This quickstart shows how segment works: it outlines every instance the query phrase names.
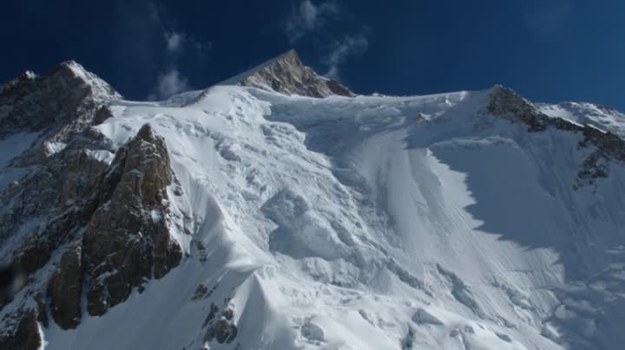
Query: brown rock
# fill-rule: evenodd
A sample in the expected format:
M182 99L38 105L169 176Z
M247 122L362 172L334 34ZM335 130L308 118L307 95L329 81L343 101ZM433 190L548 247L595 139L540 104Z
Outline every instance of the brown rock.
M72 153L67 156L66 166L63 170L62 177L63 180L60 201L61 207L73 204L76 202L83 202L88 199L92 193L97 181L106 168L106 163L100 161L90 156L84 148L79 150L71 150L66 153Z
M113 114L111 110L108 106L101 106L96 112L93 121L93 125L98 125L102 123L106 120L113 117Z
M182 257L182 251L170 235L165 218L168 200L166 188L172 180L169 156L163 139L154 135L150 126L146 124L124 150L120 150L112 165L116 171L111 172L102 186L100 197L103 203L93 216L86 229L83 244L87 265L88 286L87 301L88 312L92 315L101 315L109 308L126 300L134 287L140 287L146 279L163 277L169 270L178 264Z
M21 317L14 328L15 329L4 329L5 334L0 334L0 349L7 350L39 350L42 341L39 332L37 321L37 316L35 310L30 310L17 317Z
M51 279L48 286L48 294L51 300L51 310L52 316L58 325L64 329L68 329L77 327L81 319L81 299L83 275L82 253L80 246L74 246L63 254L59 267Z
M528 131L532 132L545 131L547 124L547 117L543 115L528 101L524 99L512 90L502 86L495 86L492 91L489 98L489 103L487 106L487 111L496 116L515 122L520 122L525 123L528 127Z
M355 96L352 92L338 82L318 75L315 71L303 64L295 50L290 50L273 60L266 63L257 70L249 75L235 78L231 83L235 83L244 86L249 86L265 90L269 90L289 95L297 95L321 98L333 95L351 96Z

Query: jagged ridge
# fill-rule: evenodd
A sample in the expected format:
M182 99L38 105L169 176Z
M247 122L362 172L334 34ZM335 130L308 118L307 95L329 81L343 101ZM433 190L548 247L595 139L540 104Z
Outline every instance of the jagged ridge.
M592 144L597 149L587 156L578 172L577 186L594 183L597 178L608 176L610 159L625 163L625 140L620 136L610 131L601 130L585 121L583 125L555 116L550 116L542 112L540 108L520 96L510 89L502 86L495 86L491 91L486 109L490 113L508 120L521 122L528 125L528 132L541 132L550 127L582 134L584 138L580 143L581 148Z

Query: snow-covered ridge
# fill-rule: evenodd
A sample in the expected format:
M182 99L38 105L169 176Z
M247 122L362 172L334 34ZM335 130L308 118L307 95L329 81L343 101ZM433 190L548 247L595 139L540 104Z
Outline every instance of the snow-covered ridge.
M614 133L625 139L625 114L611 108L589 103L565 102L558 104L539 104L540 111L554 118L562 118L581 125L591 125Z
M270 88L265 78L279 72L272 68L279 58L244 76L262 78L263 86L219 85L202 91L188 92L160 102L107 101L98 118L89 114L90 123L34 166L13 175L17 181L1 192L0 228L7 237L0 248L7 260L45 250L35 237L48 236L50 223L70 223L72 242L63 241L29 276L31 281L0 310L0 346L15 329L33 333L47 349L569 349L619 349L624 339L620 327L624 309L625 225L625 167L617 152L623 146L609 134L548 115L544 105L536 105L503 87L425 96L318 96ZM178 266L152 280L136 280L115 288L115 275L124 270L102 270L89 267L93 246L85 243L80 219L91 205L98 202L100 218L86 227L89 238L127 242L128 247L154 247L150 237L170 237L184 255ZM110 305L90 303L87 295L72 300L73 317L59 319L58 279L51 276L72 276L71 293L105 280L112 291L130 291L130 295L103 295L95 300L111 300ZM138 256L124 246L131 262L142 268L164 256L155 248L143 249L151 253ZM117 201L107 201L105 195L87 196L95 188L110 189L109 182L117 184ZM23 147L15 138L3 137L0 142L21 151ZM88 274L67 273L84 261ZM35 205L42 202L57 205L49 212ZM9 156L0 158L5 172Z

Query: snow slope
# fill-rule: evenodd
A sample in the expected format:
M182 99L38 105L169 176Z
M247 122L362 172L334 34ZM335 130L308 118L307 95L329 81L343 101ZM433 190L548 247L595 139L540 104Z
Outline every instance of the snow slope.
M625 114L608 107L588 103L570 102L565 102L556 105L548 104L540 104L539 107L542 112L552 117L565 119L580 124L589 124L601 129L604 129L613 132L621 137L625 137Z
M47 349L278 349L619 349L625 338L620 330L625 314L625 235L625 172L621 163L613 163L609 177L574 190L577 169L590 150L578 147L582 135L556 129L530 134L524 124L510 122L484 112L491 90L411 97L333 96L323 99L284 95L240 86L215 86L204 92L190 92L159 103L117 101L112 106L115 116L96 127L119 148L147 122L165 139L182 194L170 193L176 237L189 257L162 279L153 282L101 317L86 317L76 330L63 331L53 324L42 330ZM238 330L233 342L221 344L206 339L206 321L213 307L234 310L233 321Z

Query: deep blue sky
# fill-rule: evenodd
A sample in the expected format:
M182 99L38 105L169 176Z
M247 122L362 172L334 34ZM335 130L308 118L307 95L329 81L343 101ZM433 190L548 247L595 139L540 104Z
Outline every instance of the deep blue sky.
M22 0L3 2L0 6L0 39L4 47L0 58L0 80L4 81L27 69L45 73L61 60L74 59L109 82L127 98L136 99L167 94L183 88L202 88L245 70L292 47L296 48L305 62L321 73L335 75L354 90L362 93L421 94L470 89L481 89L500 83L511 87L532 100L547 101L579 100L607 104L625 111L625 1L617 0L477 0L473 1L437 0L305 0L226 1L186 0L120 0L98 1L64 0Z

